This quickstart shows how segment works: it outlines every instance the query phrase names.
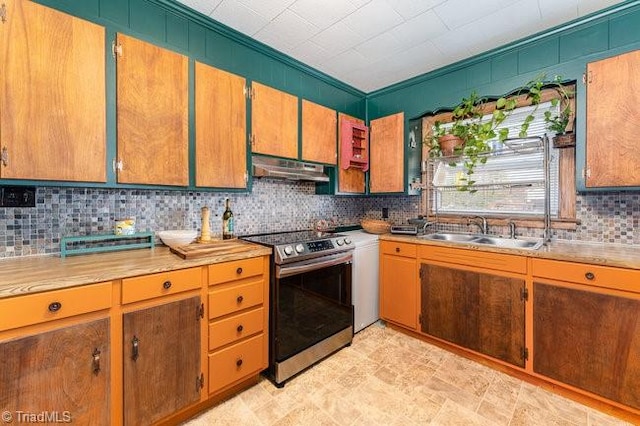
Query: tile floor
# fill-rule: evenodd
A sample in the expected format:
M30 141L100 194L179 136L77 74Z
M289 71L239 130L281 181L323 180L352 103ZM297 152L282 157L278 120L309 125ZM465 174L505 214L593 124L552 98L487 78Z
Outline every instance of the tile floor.
M539 388L376 323L356 335L352 344L288 382L281 390L264 378L255 386L220 404L186 423L187 426L222 425L367 425L403 426L416 425L595 425L604 426L629 424Z

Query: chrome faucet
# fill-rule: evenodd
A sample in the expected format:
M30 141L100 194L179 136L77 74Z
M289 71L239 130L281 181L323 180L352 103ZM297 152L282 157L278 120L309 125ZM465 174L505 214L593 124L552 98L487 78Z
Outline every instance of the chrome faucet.
M511 239L515 239L516 237L516 225L513 221L509 221L508 224L509 230L509 234Z
M488 234L488 226L487 219L483 216L475 216L473 217L469 217L467 223L470 224L468 225L473 224L479 227L483 235L484 234ZM476 220L480 218L480 221Z

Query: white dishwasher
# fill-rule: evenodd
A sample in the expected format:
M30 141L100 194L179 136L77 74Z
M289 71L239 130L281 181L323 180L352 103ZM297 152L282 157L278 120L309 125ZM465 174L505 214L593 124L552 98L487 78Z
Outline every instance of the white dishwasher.
M361 230L340 232L341 235L348 236L354 244L353 264L352 273L352 300L354 307L354 334L380 319L379 318L379 248L378 235L367 233Z

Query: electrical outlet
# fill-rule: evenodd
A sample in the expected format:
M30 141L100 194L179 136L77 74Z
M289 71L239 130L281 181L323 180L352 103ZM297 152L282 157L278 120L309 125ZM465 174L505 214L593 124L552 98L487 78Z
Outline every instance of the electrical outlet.
M30 187L8 186L0 187L0 207L35 207L35 199L36 187Z
M385 219L389 217L389 209L387 208L382 208L382 218Z

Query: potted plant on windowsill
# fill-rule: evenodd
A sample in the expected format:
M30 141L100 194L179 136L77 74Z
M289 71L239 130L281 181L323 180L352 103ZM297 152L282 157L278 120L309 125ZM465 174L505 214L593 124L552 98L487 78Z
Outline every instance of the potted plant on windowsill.
M553 147L558 148L575 147L575 132L567 130L573 115L570 99L574 93L569 91L560 82L559 77L555 77L554 82L558 84L555 89L560 98L555 98L551 100L552 106L556 106L561 105L558 114L554 114L550 111L544 112L544 120L547 125L547 129L557 134L553 138Z
M509 129L505 127L500 127L517 106L517 98L521 93L526 93L532 105L538 105L540 101L541 90L544 85L543 77L539 77L529 83L510 97L501 97L495 100L495 108L490 114L485 112L488 99L479 97L474 91L468 98L463 98L462 102L453 110L451 126L445 126L436 120L431 136L425 142L429 147L431 157L452 157L450 164L454 165L458 161L455 156L463 156L463 165L465 174L460 180L459 190L474 192L473 186L475 182L472 176L477 165L486 163L489 153L493 151L495 139L501 145L509 136ZM529 125L534 119L535 109L522 121L518 137L526 138ZM450 147L448 139L455 139L457 144Z

